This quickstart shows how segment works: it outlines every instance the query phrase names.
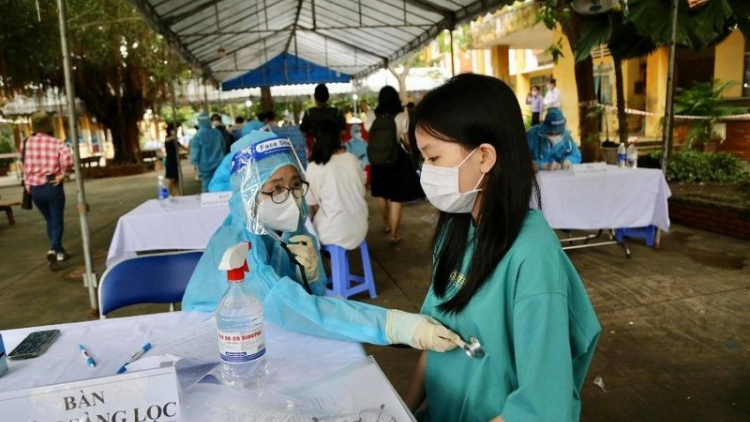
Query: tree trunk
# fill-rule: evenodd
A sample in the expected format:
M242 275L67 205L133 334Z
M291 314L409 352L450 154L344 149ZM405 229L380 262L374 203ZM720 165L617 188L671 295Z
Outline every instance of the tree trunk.
M619 143L626 143L628 138L628 126L625 101L624 84L622 68L622 60L617 56L613 55L615 71L616 98L618 125Z
M402 72L396 72L395 68L390 66L388 68L391 73L397 78L399 86L399 94L402 104L405 105L408 101L408 93L406 85L406 78L416 59L418 54L414 52L409 58L402 63L403 68Z
M274 111L274 102L271 93L270 87L261 87L261 111L264 112Z
M593 60L590 54L587 58L576 63L574 69L579 105L580 139L584 155L584 161L598 161L600 137L598 123L598 119L595 113L589 113L589 108L596 100L593 69ZM575 40L580 39L580 19L576 13L571 13L570 18L567 24L563 26L563 32L571 45L571 50L576 51Z

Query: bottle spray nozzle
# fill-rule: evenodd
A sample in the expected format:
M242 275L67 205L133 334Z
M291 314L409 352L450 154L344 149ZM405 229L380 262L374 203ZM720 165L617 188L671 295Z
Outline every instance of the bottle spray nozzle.
M251 242L241 242L231 247L226 250L219 265L219 269L226 271L229 282L244 280L244 273L249 271L246 259L247 252L251 249Z

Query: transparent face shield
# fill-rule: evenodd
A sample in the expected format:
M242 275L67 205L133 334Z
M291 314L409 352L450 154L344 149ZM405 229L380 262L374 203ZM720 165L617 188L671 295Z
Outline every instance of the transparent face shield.
M304 171L290 140L286 138L273 137L252 144L238 151L232 159L232 188L241 203L246 229L249 233L261 235L274 231L283 232L294 232L301 227L309 216L309 209L304 198L309 189Z

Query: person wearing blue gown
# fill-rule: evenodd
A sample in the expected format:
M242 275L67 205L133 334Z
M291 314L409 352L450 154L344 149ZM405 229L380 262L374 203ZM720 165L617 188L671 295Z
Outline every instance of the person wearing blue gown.
M202 191L207 192L210 181L213 176L216 169L224 156L224 138L219 130L212 127L207 113L203 112L198 115L198 130L194 137L190 142L190 151L189 155L191 164L197 167L202 183Z
M230 213L212 237L191 278L182 301L183 310L213 312L227 289L226 274L218 268L225 249L240 242L251 242L246 261L250 269L246 279L249 287L263 304L265 319L286 329L334 339L363 342L379 345L404 344L417 348L442 352L455 348L458 340L455 334L429 317L338 298L325 296L327 279L321 261L317 240L306 231L304 223L310 214L304 198L308 188L305 174L289 140L277 137L273 132L255 131L237 142L246 145L232 156ZM288 248L288 252L283 248L281 242Z
M557 108L552 108L547 113L542 123L532 127L526 132L528 145L532 155L533 164L537 170L568 170L572 164L581 164L581 153L573 139L570 131L566 129L566 120L562 112Z

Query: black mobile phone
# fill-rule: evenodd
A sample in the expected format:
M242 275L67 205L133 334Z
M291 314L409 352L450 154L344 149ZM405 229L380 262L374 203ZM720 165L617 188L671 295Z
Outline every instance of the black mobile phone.
M45 176L48 183L51 183L55 181L56 177L54 174L49 174Z
M8 355L8 359L28 359L37 357L44 353L60 334L60 330L56 329L47 330L32 332L17 346Z

